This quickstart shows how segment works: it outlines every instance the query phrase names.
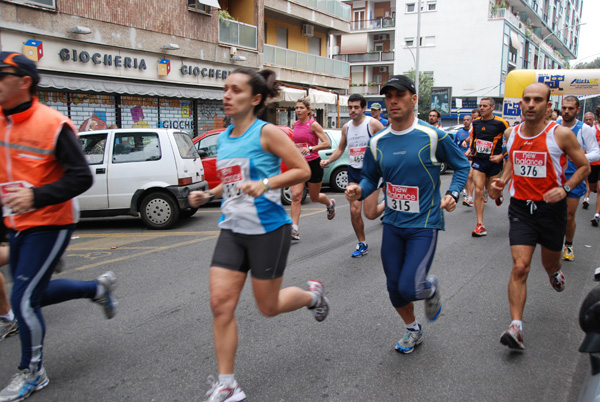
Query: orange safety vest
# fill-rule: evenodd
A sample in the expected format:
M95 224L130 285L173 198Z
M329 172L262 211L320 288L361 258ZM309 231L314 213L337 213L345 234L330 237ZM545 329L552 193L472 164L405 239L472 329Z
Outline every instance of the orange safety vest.
M54 109L40 103L37 98L33 98L33 103L30 108L22 112L6 117L0 107L0 183L23 181L30 183L34 188L58 181L64 174L64 170L55 157L55 149L58 136L66 123L75 133L76 129L70 119ZM20 231L42 226L65 226L78 222L79 212L77 204L70 200L59 204L48 206L18 215L11 215L4 218L5 227Z

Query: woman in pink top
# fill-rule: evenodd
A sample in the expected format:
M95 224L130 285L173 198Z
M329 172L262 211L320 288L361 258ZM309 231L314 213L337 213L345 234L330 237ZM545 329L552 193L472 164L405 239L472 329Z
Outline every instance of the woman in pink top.
M328 198L326 194L320 192L322 184L323 170L320 165L321 160L317 150L330 149L330 143L320 124L311 118L311 110L309 98L302 98L297 101L295 109L297 117L293 131L293 139L299 151L305 158L311 169L311 176L308 182L308 188L310 199L314 202L319 202L327 207L327 217L330 221L335 215L335 200ZM301 183L291 187L292 199L291 209L292 225L292 239L296 240L300 240L298 224L301 212L301 202L304 189L305 183Z

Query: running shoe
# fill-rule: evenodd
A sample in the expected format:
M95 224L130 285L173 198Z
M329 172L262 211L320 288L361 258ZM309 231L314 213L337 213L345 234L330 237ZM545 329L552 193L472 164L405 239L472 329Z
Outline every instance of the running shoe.
M468 197L466 189L463 189L461 193L461 194L463 197L463 199L466 199Z
M483 199L484 203L487 203L489 199L488 189L484 189Z
M558 270L558 271L548 277L552 286L557 292L561 292L564 290L565 286L565 277L561 270Z
M116 276L112 271L108 271L97 278L97 282L104 290L100 297L93 299L93 302L99 304L103 307L106 318L109 319L113 318L117 312L117 303L113 295L116 285L117 280Z
M352 253L352 257L355 258L359 258L363 256L368 254L368 246L366 243L360 242L359 242L356 247L356 250Z
M333 199L331 199L330 204L331 205L327 206L327 218L328 220L332 220L335 216L335 200Z
M468 207L472 207L474 206L473 199L472 197L467 197L469 198L465 201L463 201L463 205L467 206Z
M13 376L9 385L0 392L0 401L4 402L21 401L29 397L32 393L40 390L48 386L49 380L43 367L36 373L31 373L30 369L18 369L17 373Z
M328 316L329 310L329 306L328 299L324 295L324 286L320 281L316 280L310 280L307 282L308 286L308 291L317 295L317 301L315 305L308 308L318 322L322 322Z
M209 376L207 382L211 386L210 390L206 394L206 402L232 402L243 401L246 399L246 395L235 379L232 384L227 385L223 384L219 384L218 380L215 379L214 376Z
M566 246L566 244L563 248L563 252L562 257L563 260L570 261L574 259L573 247L571 246Z
M479 237L486 236L487 234L487 232L484 226L483 225L478 223L475 229L472 233L472 236L475 237Z
M462 202L463 205L468 207L469 205L470 207L469 202L469 197L465 197Z
M584 209L588 209L589 205L590 205L589 201L589 197L585 197L582 203L582 208Z
M396 343L395 349L397 352L407 354L413 352L415 346L420 345L423 341L423 333L421 325L419 323L419 331L415 330L407 329L407 331L401 340Z
M18 333L19 330L17 321L18 320L14 319L11 321L9 320L5 320L0 318L0 341L4 340L4 339L9 337Z
M442 308L441 297L440 293L439 282L436 276L432 275L427 279L431 284L436 289L434 295L424 301L425 303L425 314L427 318L431 321L435 321L438 317L440 313Z
M600 214L595 214L591 221L592 226L597 227L599 226L600 220Z
M297 229L292 229L291 236L292 240L300 240L299 230Z
M503 202L503 197L501 196L495 199L495 203L497 206L501 206Z
M524 350L523 335L522 330L515 324L511 324L508 330L503 333L500 340L502 344L507 346L512 349Z

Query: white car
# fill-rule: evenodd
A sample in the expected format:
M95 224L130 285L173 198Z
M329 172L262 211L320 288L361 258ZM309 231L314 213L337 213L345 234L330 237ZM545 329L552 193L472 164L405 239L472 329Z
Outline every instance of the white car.
M102 130L79 133L79 139L94 178L93 186L78 197L82 217L95 217L125 215L140 216L144 224L151 229L167 229L173 226L180 217L190 217L196 212L197 208L191 208L188 202L189 192L195 190L208 190L208 184L205 178L202 162L192 141L188 134L179 130L143 128L145 129L126 129Z

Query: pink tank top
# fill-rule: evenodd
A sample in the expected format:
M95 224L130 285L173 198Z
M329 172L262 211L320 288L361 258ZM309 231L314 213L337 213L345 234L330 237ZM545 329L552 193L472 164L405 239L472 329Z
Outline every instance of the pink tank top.
M306 122L307 123L302 123L298 120L295 122L293 130L293 140L299 150L299 151L303 148L310 146L315 147L319 142L319 137L315 134L311 128L311 124L315 121L311 119ZM307 162L319 158L318 151L313 151L308 154L304 156Z

